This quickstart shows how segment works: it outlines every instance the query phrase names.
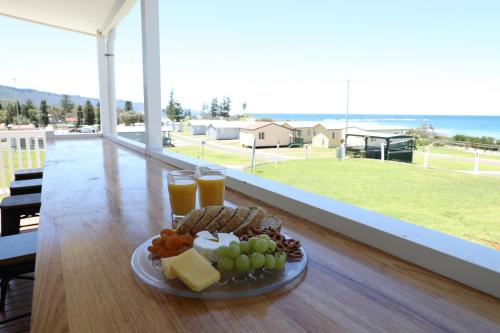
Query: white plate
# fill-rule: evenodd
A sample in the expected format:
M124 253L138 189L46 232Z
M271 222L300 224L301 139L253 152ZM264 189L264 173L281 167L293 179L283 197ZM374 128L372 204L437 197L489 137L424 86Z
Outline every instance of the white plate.
M207 299L219 299L236 298L253 296L269 292L280 288L294 280L304 272L307 265L308 258L305 249L301 247L303 258L299 260L287 261L284 270L280 272L270 272L262 271L262 274L257 278L252 278L248 275L235 277L234 275L223 274L221 281L200 292L191 291L187 286L178 279L172 280L166 280L162 271L160 260L152 260L149 252L147 249L153 239L159 237L155 235L140 245L134 252L131 259L131 267L137 278L144 283L150 286L172 295L192 298Z

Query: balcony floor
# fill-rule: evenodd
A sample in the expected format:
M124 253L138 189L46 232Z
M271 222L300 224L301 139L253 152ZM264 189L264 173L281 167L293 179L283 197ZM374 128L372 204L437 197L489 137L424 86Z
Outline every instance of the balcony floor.
M311 223L236 192L228 191L226 198L230 205L259 205L283 219L286 234L301 240L310 256L307 272L300 280L280 290L265 295L237 300L212 301L187 299L170 296L144 286L134 278L130 268L130 256L137 246L170 224L166 176L169 166L102 139L75 139L71 140L49 140L45 163L32 322L32 331L166 331L189 332L208 331L303 332L307 331L322 332L348 331L365 332L500 332L500 300L494 298Z

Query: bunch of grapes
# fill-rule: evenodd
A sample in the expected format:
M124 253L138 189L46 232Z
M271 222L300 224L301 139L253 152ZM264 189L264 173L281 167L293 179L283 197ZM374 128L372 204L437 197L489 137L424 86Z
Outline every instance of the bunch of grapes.
M283 270L285 266L286 256L285 252L276 252L276 243L267 235L260 235L257 237L252 237L247 241L243 241L239 243L235 241L231 242L229 246L222 246L218 248L216 253L220 258L217 265L219 270L223 271L252 272L256 269L264 268L267 270Z

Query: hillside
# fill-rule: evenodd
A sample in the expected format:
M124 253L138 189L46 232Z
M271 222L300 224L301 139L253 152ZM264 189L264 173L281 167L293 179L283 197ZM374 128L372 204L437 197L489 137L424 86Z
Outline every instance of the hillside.
M62 94L40 91L32 89L23 89L0 85L0 100L17 100L21 103L25 103L30 98L34 104L34 105L38 106L42 100L46 100L49 105L58 105L61 100ZM88 99L95 105L99 99L95 98L87 97L76 95L69 95L73 103L83 105ZM134 110L142 112L144 108L143 103L133 102ZM125 101L123 100L117 100L117 107L123 108Z

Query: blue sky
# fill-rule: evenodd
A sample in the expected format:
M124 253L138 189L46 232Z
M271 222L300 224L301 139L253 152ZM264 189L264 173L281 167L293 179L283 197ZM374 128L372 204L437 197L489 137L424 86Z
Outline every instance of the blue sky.
M500 115L500 44L499 1L259 1L183 1L161 0L160 4L162 104L167 104L169 90L174 89L178 100L186 107L200 109L203 102L208 102L214 97L231 96L234 111L239 112L244 101L248 104L247 112L264 113L341 113L345 111L346 79L351 79L351 113L423 114L479 114ZM17 78L18 87L89 96L98 96L95 38L0 16L0 35L3 47L0 53L0 84L13 85L13 78ZM142 84L140 8L138 4L117 28L116 69L118 98L142 101Z

